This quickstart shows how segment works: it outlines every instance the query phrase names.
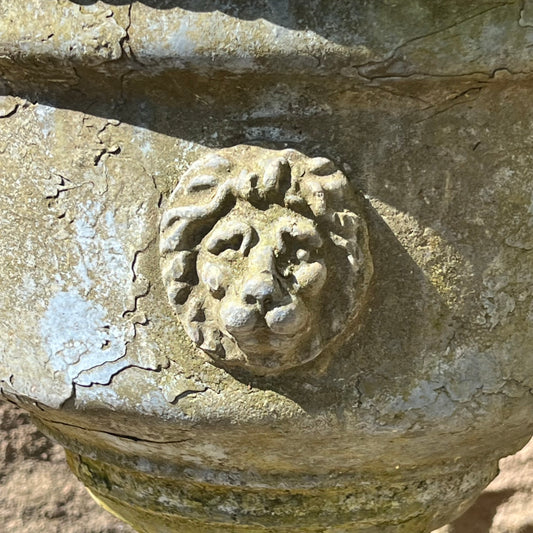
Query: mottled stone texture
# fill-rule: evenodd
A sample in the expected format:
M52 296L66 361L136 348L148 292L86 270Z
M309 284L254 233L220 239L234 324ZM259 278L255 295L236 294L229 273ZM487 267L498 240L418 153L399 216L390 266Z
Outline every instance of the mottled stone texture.
M459 514L495 475L497 459L520 448L530 435L533 379L533 151L531 94L533 10L529 2L352 2L237 2L56 0L44 3L1 0L0 5L0 303L0 384L2 393L30 411L41 429L68 448L71 467L99 499L144 531L369 531L429 531ZM159 235L161 218L180 179L197 159L238 144L331 159L363 196L373 274L365 306L352 330L310 362L276 376L263 376L215 367L206 353L194 345L173 312L160 271Z

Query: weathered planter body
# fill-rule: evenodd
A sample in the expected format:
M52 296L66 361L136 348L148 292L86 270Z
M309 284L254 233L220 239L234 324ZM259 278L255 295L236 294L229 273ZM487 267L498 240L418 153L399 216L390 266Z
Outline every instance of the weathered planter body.
M41 3L0 1L0 213L0 381L2 394L31 412L39 427L66 447L70 466L98 500L141 531L329 531L429 531L456 517L496 474L497 459L520 448L533 431L531 419L533 376L533 125L532 90L533 9L528 2L479 3L418 1L297 6L295 2L122 2L62 1ZM286 259L282 241L295 258Z

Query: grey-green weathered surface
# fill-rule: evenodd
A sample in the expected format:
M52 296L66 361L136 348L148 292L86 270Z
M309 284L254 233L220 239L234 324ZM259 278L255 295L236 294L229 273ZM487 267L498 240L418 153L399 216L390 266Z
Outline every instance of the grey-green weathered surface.
M532 59L527 46L532 43L533 14L530 2L483 0L470 5L456 0L438 3L421 0L400 3L393 0L374 2L281 2L270 0L259 2L241 0L234 2L177 0L137 2L117 1L112 2L60 0L41 5L3 0L0 7L4 23L0 35L0 50L7 55L3 60L15 59L14 63L38 60L55 63L68 70L80 65L110 72L122 57L121 71L135 70L153 72L169 69L193 69L211 73L220 69L238 73L253 71L282 73L332 74L358 79L359 83L379 78L483 75L488 78L500 69L523 73L531 72Z
M33 412L40 426L71 450L71 465L100 498L138 522L141 502L155 513L179 512L185 517L181 527L207 530L204 519L232 531L234 514L244 530L375 531L425 531L449 521L495 475L497 458L518 449L530 436L533 377L533 240L531 67L532 9L529 2L406 2L354 3L350 10L334 2L325 16L294 3L194 3L186 2L82 2L60 1L36 5L20 1L0 2L0 178L0 237L0 382L3 393ZM366 196L366 216L374 273L368 292L369 302L351 335L307 365L279 376L264 377L218 368L189 339L168 303L159 265L159 223L179 179L197 158L239 143L279 150L292 148L310 157L329 157ZM174 527L153 515L154 528ZM155 485L150 472L162 476Z

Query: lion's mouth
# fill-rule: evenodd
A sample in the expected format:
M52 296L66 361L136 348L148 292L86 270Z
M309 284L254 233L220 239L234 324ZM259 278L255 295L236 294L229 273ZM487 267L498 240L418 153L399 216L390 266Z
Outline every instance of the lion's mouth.
M289 351L299 342L304 332L301 331L296 334L291 334L275 333L267 327L256 329L252 334L237 333L233 333L232 336L240 347L248 354L262 354L281 353Z

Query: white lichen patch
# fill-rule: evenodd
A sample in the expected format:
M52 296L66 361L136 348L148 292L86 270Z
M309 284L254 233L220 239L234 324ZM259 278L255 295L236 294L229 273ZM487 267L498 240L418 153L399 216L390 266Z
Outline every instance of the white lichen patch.
M120 287L121 291L131 283L131 268L118 235L113 212L105 210L101 203L89 201L80 206L79 215L75 222L76 238L80 252L80 259L75 269L80 285L87 294L98 281L98 290L101 297L108 297L113 290ZM106 280L105 284L99 283L102 277Z
M48 137L55 129L55 113L56 109L52 107L41 104L34 107L34 112L35 116L38 121L39 126L41 131L44 138Z
M45 350L48 356L48 365L56 372L63 374L66 381L74 381L81 372L118 359L124 356L126 348L125 332L116 326L112 325L107 318L105 309L99 304L85 299L76 291L58 292L50 302L47 310L40 322L40 330Z

